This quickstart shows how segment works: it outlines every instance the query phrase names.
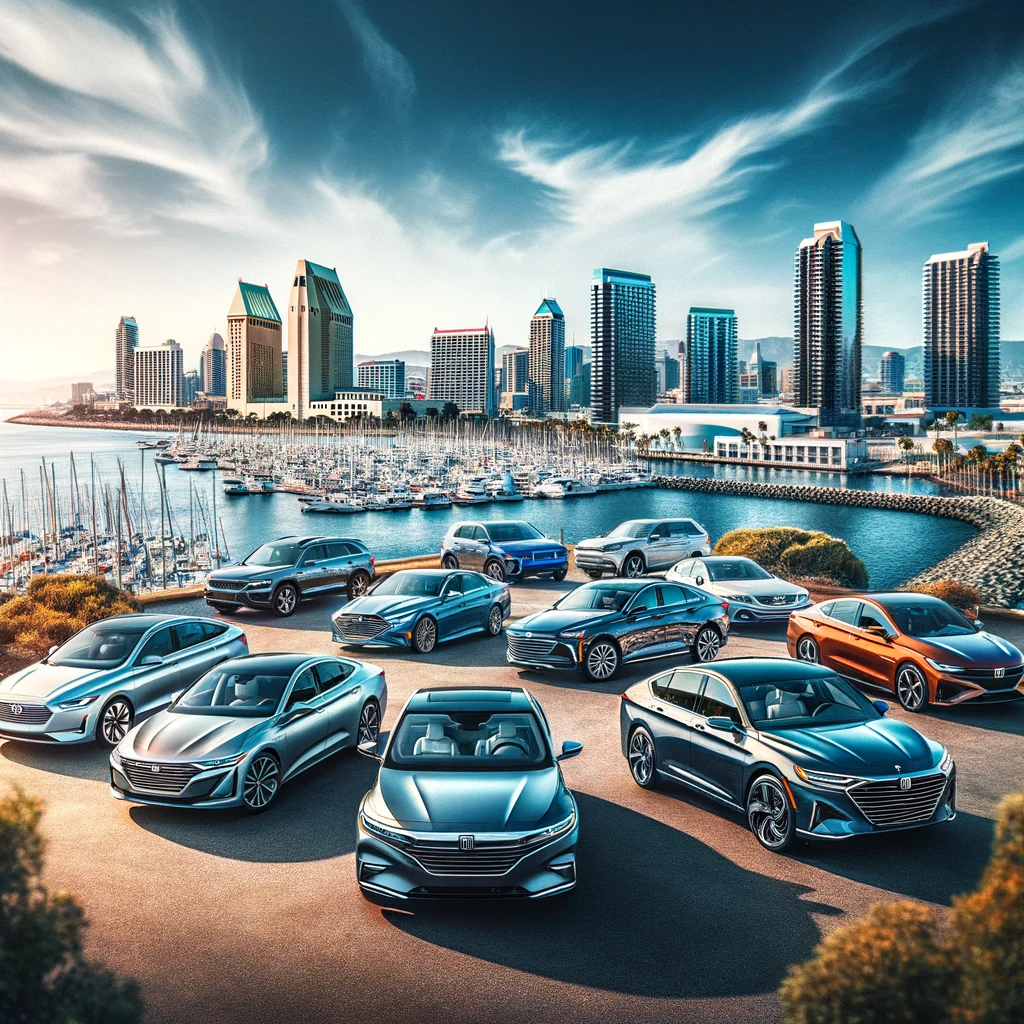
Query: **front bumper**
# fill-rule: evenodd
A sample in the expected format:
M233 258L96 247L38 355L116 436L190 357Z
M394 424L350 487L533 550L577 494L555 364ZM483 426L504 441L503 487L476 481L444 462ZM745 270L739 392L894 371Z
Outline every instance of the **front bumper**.
M1012 682L1003 688L995 688L999 680L993 679L989 686L952 674L945 675L939 674L931 691L935 694L934 705L940 707L950 707L964 704L981 705L1012 702L1024 699L1024 695L1019 688L1021 684Z
M574 560L576 568L585 571L591 570L618 573L627 549L611 552L607 552L594 548L584 548L577 546L574 550Z
M506 659L508 663L530 668L544 668L569 670L577 668L582 657L582 643L577 641L563 640L556 637L527 637L522 634L506 631L507 650Z
M728 615L731 622L738 623L769 622L788 622L791 613L801 611L814 604L809 598L799 603L786 605L765 605L757 603L749 604L729 599Z
M75 710L55 710L44 722L29 723L7 720L6 714L0 722L0 740L12 740L51 746L87 743L95 741L97 716L105 701L99 698L86 708ZM40 701L26 698L23 703L17 704L12 701L5 701L5 705L37 708L44 705Z
M567 554L549 559L522 558L515 556L505 556L504 560L507 577L515 579L520 579L530 576L555 572L568 571L568 558Z
M220 768L199 771L179 793L156 792L137 787L130 781L123 769L110 763L109 768L110 794L117 799L134 803L157 806L205 809L223 809L243 806L241 786L239 781L243 773L244 764L226 769Z
M236 590L219 589L209 581L204 589L204 599L207 604L226 604L243 605L261 609L270 607L274 586L255 588L247 587Z

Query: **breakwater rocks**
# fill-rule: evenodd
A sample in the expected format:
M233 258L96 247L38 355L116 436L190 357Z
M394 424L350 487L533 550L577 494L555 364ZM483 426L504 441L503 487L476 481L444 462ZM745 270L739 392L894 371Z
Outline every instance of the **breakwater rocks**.
M966 522L978 528L979 533L946 558L908 582L912 585L948 578L973 586L982 594L986 603L1001 607L1013 608L1024 599L1024 507L997 498L900 494L863 490L764 483L698 478L661 476L653 478L660 488L740 496L873 508L891 511L919 513ZM898 544L898 535L888 540Z

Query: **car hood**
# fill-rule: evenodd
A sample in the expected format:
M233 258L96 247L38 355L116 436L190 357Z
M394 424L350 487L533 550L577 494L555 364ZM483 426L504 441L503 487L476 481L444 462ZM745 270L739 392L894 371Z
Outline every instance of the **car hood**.
M521 554L536 551L564 551L565 547L557 542L546 539L538 539L536 540L525 540L501 542L495 542L494 547L506 553L513 554Z
M267 719L199 715L162 711L137 726L121 744L122 755L161 760L188 760L226 756L244 751L247 734L266 723Z
M978 668L1015 667L1022 663L1022 654L1014 645L985 631L954 637L919 639L906 636L901 638L906 644L939 662L952 662Z
M576 545L577 548L604 549L609 546L616 545L623 545L632 541L636 543L643 543L643 538L637 538L633 539L627 538L618 538L614 539L606 538L594 538L579 541Z
M439 600L438 596L369 595L364 597L357 598L347 603L335 613L335 617L342 615L377 615L394 618L408 614L435 605Z
M92 670L79 667L50 665L40 662L13 674L0 682L0 694L10 694L22 697L30 697L47 699L63 698L80 689L85 696L91 685L104 681L104 677L116 669Z
M230 567L217 569L210 573L208 578L212 580L248 580L260 576L272 576L287 567L267 567L244 565L237 565Z
M937 748L913 728L902 722L884 718L866 723L762 731L759 735L765 744L802 766L828 772L858 776L887 775L925 770L935 765Z
M527 830L542 822L563 787L557 767L526 771L464 772L381 769L377 785L368 798L368 809L373 815L388 818L414 830L428 826L437 831L456 831L464 827L478 831Z
M619 613L613 611L577 609L560 609L554 608L530 615L518 621L510 630L518 634L525 632L535 632L545 634L554 634L562 630L576 626L589 627L613 618Z
M780 595L807 594L806 589L778 578L765 580L722 581L706 582L701 588L717 595L726 595L732 593L759 597Z

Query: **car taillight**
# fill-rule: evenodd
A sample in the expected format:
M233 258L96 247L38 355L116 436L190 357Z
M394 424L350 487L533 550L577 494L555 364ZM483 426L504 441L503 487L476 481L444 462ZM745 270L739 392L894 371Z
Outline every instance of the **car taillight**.
M374 556L370 555L370 559L369 559L371 567L375 567L375 561Z
M729 601L722 601L722 605L723 609L727 614L729 606Z
M240 641L243 645L248 646L247 636L243 633L240 637Z
M629 700L629 698L628 693L624 692L620 695L620 699L625 700Z

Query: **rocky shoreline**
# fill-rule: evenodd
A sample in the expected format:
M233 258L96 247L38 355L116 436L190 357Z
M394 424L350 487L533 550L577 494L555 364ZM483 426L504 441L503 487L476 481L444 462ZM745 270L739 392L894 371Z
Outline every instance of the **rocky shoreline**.
M897 494L862 490L680 477L654 477L660 488L708 493L853 506L924 514L966 522L978 528L979 533L935 565L907 582L908 586L949 578L975 587L991 606L1014 609L1024 598L1024 507L996 498Z

